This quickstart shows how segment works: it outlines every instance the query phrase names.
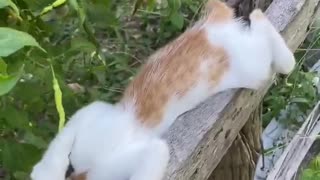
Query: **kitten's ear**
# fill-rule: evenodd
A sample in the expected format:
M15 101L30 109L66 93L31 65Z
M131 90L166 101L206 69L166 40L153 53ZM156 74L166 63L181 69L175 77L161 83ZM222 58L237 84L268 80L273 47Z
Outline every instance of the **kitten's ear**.
M222 23L233 19L234 17L234 10L225 3L220 1L221 0L208 0L205 7L205 11L207 14L206 16L209 23Z

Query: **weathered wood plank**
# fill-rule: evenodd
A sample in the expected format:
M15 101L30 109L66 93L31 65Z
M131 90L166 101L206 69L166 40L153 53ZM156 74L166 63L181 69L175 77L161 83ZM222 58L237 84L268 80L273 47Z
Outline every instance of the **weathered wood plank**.
M304 159L317 137L320 132L320 102L318 102L311 113L288 146L286 148L284 152L281 156L277 162L275 166L268 176L266 180L289 180L294 179L299 169L300 165Z
M167 174L167 179L174 180L206 180L213 170L218 164L236 137L238 133L246 122L253 110L258 106L271 84L271 82L257 92L246 90L231 90L217 95L209 99L193 110L186 113L178 118L169 131L164 137L170 143L171 153L171 158ZM291 49L295 50L305 38L308 26L312 20L316 8L320 0L274 0L266 12L268 16L277 29L282 33Z
M208 180L253 180L254 175L256 167L256 163L258 159L261 152L261 148L260 137L262 126L261 114L262 108L262 104L252 113L247 121L244 126L238 134L236 138L213 172Z

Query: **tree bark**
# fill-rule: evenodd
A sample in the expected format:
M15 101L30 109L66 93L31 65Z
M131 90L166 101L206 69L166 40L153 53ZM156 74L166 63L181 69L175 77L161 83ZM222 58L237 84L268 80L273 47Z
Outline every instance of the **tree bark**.
M227 152L211 175L209 180L248 180L253 179L257 161L261 152L260 136L262 128L261 123L261 114L262 106L260 106L252 113L247 122L237 136L237 137Z
M284 151L280 157L277 161L274 167L268 175L267 180L288 180L295 179L301 165L306 158L306 156L310 150L310 149L317 139L317 137L320 132L320 100L314 108L302 125L299 130L291 141L286 147Z

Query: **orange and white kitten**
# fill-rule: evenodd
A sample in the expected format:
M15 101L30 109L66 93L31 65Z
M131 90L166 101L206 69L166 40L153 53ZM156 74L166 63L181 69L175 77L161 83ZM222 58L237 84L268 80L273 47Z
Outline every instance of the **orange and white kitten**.
M234 18L233 10L224 3L214 0L208 2L207 7L208 13L192 27L187 30L175 40L154 53L135 78L127 88L121 101L114 105L103 102L94 102L76 112L63 129L52 141L40 162L36 164L31 174L32 180L63 180L70 161L75 170L74 175L78 175L87 180L163 180L169 158L168 144L160 137L169 127L179 115L193 108L210 96L224 90L234 88L244 88L257 89L269 79L273 72L287 74L294 68L295 60L293 55L280 35L260 10L254 10L250 15L250 26L245 26L241 20Z

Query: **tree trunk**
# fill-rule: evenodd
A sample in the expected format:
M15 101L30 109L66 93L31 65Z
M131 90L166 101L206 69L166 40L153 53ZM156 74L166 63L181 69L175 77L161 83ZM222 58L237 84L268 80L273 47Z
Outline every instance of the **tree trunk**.
M253 112L245 125L239 133L231 146L228 151L222 159L219 164L210 176L209 180L251 180L254 178L254 174L259 156L261 152L261 145L260 141L262 129L261 119L261 115L262 105ZM260 8L264 10L269 6L272 0L225 0L236 9L236 15L241 16L248 17L251 11L255 8Z
M249 119L245 125L239 133L229 150L222 159L219 164L213 172L209 179L210 180L249 180L253 179L257 161L261 152L261 148L260 137L262 128L261 127L261 112L262 106L258 107L251 115Z

